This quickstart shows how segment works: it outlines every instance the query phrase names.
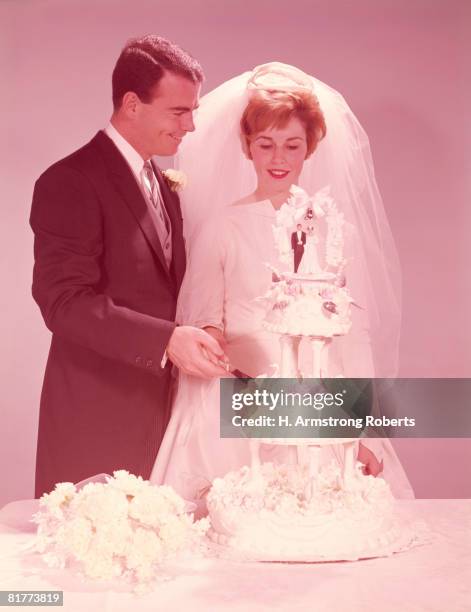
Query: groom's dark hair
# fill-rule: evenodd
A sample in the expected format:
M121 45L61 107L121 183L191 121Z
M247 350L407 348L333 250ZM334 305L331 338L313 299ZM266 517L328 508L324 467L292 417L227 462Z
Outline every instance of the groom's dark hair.
M121 105L122 99L126 92L132 91L145 103L151 101L155 87L167 71L180 75L194 82L202 82L204 78L202 68L198 61L185 51L175 44L162 37L154 35L149 35L129 40L123 49L114 68L112 78L112 89L113 105L116 111Z

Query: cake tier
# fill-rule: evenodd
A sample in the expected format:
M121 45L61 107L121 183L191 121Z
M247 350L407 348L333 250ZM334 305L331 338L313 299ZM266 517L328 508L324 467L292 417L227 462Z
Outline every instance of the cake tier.
M335 336L348 334L351 327L350 306L351 300L346 290L323 281L301 278L296 281L282 281L273 284L270 294L271 306L268 311L263 324L268 331L295 336L313 336L329 338Z
M332 464L321 469L311 498L306 493L309 480L306 466L262 464L258 479L248 466L215 480L208 495L207 502L211 523L209 537L215 542L236 551L247 558L264 561L309 561L352 560L374 556L388 555L396 550L402 534L393 519L394 499L385 480L359 474L352 479L348 489L343 488L339 467Z

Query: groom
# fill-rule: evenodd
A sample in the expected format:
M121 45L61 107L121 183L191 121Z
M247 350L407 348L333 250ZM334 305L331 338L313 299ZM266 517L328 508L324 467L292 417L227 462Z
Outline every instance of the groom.
M216 362L225 356L216 340L201 330L187 326L175 326L176 302L185 269L185 254L179 198L151 157L155 155L173 156L186 133L194 130L192 115L197 106L203 74L198 62L177 46L155 35L128 41L114 68L112 80L114 110L109 124L85 146L48 168L35 184L30 222L35 235L34 249L35 261L32 291L52 338L41 397L36 470L36 497L51 490L57 481L78 481L98 473L124 469L148 479L169 418L172 377L172 363L184 372L208 378L226 373Z
M306 233L302 229L302 224L297 224L296 230L291 235L291 247L293 252L294 258L294 272L297 273L300 264L304 253L304 249L306 242Z

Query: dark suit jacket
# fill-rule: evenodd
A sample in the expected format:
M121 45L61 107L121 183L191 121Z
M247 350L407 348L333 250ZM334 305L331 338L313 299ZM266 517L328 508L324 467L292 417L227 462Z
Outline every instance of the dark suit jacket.
M36 182L30 220L35 235L34 254L33 295L52 334L52 338L41 397L36 470L36 496L48 491L59 481L77 481L97 473L125 469L148 478L169 418L169 395L172 382L170 364L162 369L160 363L174 326L177 296L185 270L185 255L179 197L169 189L159 170L155 168L173 230L173 261L170 271L166 265L158 236L145 200L129 167L119 151L104 132L99 132L87 145L49 168Z
M305 243L306 245L306 233L302 231L301 234L301 239L302 245L298 245L298 242L297 231L294 231L291 235L291 248L294 250L302 248L303 250Z

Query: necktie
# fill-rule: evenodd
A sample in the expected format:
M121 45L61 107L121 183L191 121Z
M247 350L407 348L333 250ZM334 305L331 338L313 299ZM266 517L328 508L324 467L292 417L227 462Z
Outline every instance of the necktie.
M171 229L168 217L162 203L158 184L150 161L145 161L142 172L142 183L146 193L155 211L155 216L156 226L159 237L168 267L171 261Z

